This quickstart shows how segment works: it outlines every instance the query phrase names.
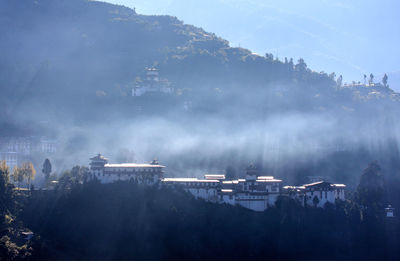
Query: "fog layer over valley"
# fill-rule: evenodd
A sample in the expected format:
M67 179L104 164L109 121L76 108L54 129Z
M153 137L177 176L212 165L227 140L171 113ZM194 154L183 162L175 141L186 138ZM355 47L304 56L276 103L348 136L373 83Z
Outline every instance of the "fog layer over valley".
M353 183L358 182L358 175L369 159L383 156L378 153L385 153L398 147L393 143L398 137L378 126L372 129L369 123L357 125L346 122L347 125L328 114L321 113L311 114L291 114L274 115L258 121L252 120L234 120L213 116L196 119L181 119L162 118L157 116L143 117L132 120L106 120L102 123L81 127L64 127L60 132L61 150L67 165L78 164L88 165L88 157L102 151L112 162L142 162L157 158L168 167L168 173L172 176L199 176L207 172L224 172L228 166L236 167L238 177L250 162L257 163L270 173L294 181L290 174L299 167L308 167L308 175L339 176L341 180ZM345 161L350 160L343 155L356 155L362 153L360 165L348 166ZM367 129L372 131L362 131Z

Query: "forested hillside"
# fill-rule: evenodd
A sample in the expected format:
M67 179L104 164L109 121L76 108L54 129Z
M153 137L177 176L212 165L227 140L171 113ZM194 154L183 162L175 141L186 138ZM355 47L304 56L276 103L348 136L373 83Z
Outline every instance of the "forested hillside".
M334 204L328 203L322 208L307 205L303 207L300 201L282 193L275 205L262 212L255 212L241 207L207 202L201 199L196 199L189 193L185 192L178 187L174 189L157 184L153 186L141 185L134 182L118 182L111 184L101 184L96 180L86 182L87 175L77 176L78 166L64 173L55 187L42 190L20 190L10 183L10 172L5 163L1 161L0 170L0 260L74 260L91 259L114 260L174 260L178 259L193 260L263 260L267 259L300 260L395 260L400 254L398 247L400 232L400 225L397 218L386 218L384 210L385 198L383 194L385 188L379 165L371 163L362 174L356 191L348 193L346 201L338 201ZM33 233L29 238L23 233Z
M253 54L247 49L229 47L228 42L211 33L184 23L176 18L168 16L143 16L128 8L99 2L82 0L36 0L25 0L11 1L1 0L0 5L0 30L2 37L0 67L3 113L2 118L8 117L28 119L40 114L45 121L60 116L85 120L100 116L96 107L101 106L103 114L113 110L122 115L135 106L130 96L133 83L137 77L143 77L144 68L154 66L160 69L162 76L170 80L182 96L165 104L169 109L179 98L192 100L201 112L206 106L212 111L226 110L226 105L256 104L250 113L263 113L290 109L301 110L326 110L347 108L358 110L360 106L349 91L336 89L335 74L315 72L309 69L303 60L293 61L290 57L278 60L270 54L263 56ZM392 100L389 94L384 101ZM235 114L238 109L231 108ZM324 68L312 68L317 71Z

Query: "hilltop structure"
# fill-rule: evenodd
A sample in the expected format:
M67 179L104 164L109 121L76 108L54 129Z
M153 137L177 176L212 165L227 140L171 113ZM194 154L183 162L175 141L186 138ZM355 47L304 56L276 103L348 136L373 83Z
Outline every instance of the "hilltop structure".
M369 83L352 82L354 83L349 84L345 83L341 88L353 91L355 95L361 96L367 98L371 98L373 97L378 98L387 97L391 97L392 99L399 100L400 98L399 94L390 89L389 86L381 83L367 82Z
M148 164L127 163L119 164L109 164L107 159L100 154L96 156L91 158L90 169L91 178L100 180L101 183L109 183L117 181L133 181L143 184L165 186L175 188L180 188L190 193L196 198L200 198L213 203L223 203L241 206L256 211L264 211L269 207L274 206L279 196L287 196L299 201L303 206L308 205L318 207L322 207L327 203L335 204L337 200L345 200L344 188L347 186L341 184L333 184L325 181L321 181L301 186L288 186L282 187L282 180L274 178L273 176L261 176L256 166L252 164L246 169L246 179L226 180L225 174L205 174L203 179L195 178L173 178L163 177L165 166L161 165L155 160Z
M220 174L213 174L215 175L206 174L205 179L189 178L165 178L161 181L168 186L179 186L192 194L197 198L201 198L211 202L220 203L225 203L233 205L238 205L256 211L263 211L269 207L275 205L275 203L281 193L281 186L282 180L276 179L272 176L254 176L250 179L225 180L225 176Z
M142 81L136 81L134 86L132 90L132 96L141 96L146 93L161 93L172 94L173 92L173 88L171 87L171 83L166 79L162 79L159 77L159 73L158 69L154 68L146 68L146 76L144 80Z

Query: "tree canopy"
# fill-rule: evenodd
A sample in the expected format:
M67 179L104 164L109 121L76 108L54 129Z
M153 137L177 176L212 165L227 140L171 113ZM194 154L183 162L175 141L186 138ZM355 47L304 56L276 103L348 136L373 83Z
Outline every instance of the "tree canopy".
M47 158L46 158L43 164L42 173L44 174L46 182L48 182L50 177L50 175L52 171L52 166L49 159Z
M384 208L385 198L385 183L383 177L381 168L377 161L375 161L370 163L363 173L361 177L360 182L357 188L357 195L359 204L372 213L372 212L381 216Z

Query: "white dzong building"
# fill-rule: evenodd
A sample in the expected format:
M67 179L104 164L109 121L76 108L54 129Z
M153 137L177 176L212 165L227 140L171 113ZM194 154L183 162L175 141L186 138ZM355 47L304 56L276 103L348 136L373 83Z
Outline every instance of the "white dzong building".
M165 166L161 165L155 160L147 164L130 163L112 164L108 163L108 159L99 154L91 159L90 168L90 174L92 179L96 179L103 183L110 183L118 181L132 181L136 182L140 184L147 184L149 185L158 183L162 177Z
M165 166L161 165L155 160L147 164L130 163L112 164L108 164L108 159L100 154L90 159L90 174L92 179L96 179L103 183L110 183L118 181L132 181L142 184L152 185L160 182L160 185L168 187L181 188L196 197L210 202L237 205L255 211L263 211L274 205L280 196L284 196L293 198L297 200L304 206L308 205L310 206L323 207L327 203L335 204L339 200L345 200L345 184L334 184L324 181L320 181L300 186L288 186L282 187L282 180L274 178L273 176L260 176L258 170L254 165L250 165L246 170L246 179L226 180L225 174L205 174L203 179L195 178L173 178L163 177Z
M166 178L162 179L162 183L168 186L178 186L191 193L196 198L201 198L211 202L225 203L233 205L237 205L256 211L264 211L269 207L274 205L281 192L281 186L282 180L276 179L272 176L257 176L258 174L257 170L252 164L247 170L246 179L229 180L225 180L225 175L221 174L206 174L204 179L192 178Z
M319 181L310 184L306 184L302 186L285 186L284 189L287 195L300 201L304 207L306 205L311 206L324 207L326 203L335 204L337 200L345 200L345 189L346 185L342 184L334 184L329 182L323 181Z
M214 179L209 179L187 178L162 178L162 184L166 186L181 187L186 191L192 194L196 199L201 198L207 201L214 202L214 203L219 202L219 192L221 187L220 184L220 180Z

